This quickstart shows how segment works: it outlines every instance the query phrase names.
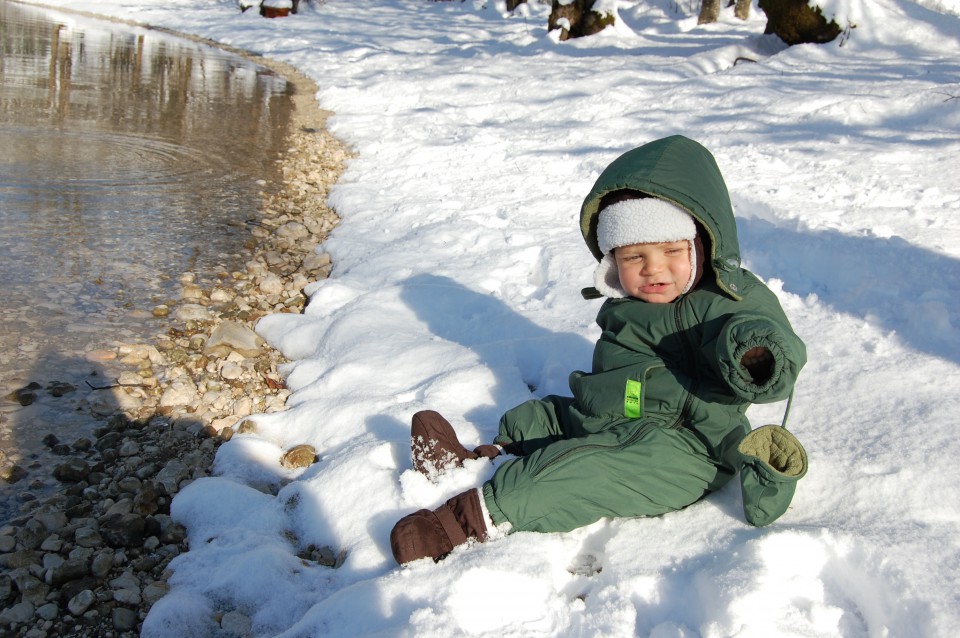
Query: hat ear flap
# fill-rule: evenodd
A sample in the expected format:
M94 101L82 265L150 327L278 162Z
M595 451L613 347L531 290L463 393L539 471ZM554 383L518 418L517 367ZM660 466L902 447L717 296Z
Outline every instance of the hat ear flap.
M627 295L620 282L619 277L619 273L613 252L613 250L604 256L597 266L594 272L594 285L598 292L605 297L617 299L626 297Z

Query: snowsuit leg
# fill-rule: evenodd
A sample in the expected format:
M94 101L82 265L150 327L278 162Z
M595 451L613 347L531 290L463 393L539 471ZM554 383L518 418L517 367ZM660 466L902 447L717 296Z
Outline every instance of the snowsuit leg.
M508 448L519 455L527 455L556 441L576 435L575 429L567 417L573 398L551 395L541 400L534 399L519 405L506 412L501 418L499 424L499 433L494 442Z
M485 504L495 524L511 523L513 531L564 532L590 524L604 517L654 516L686 507L724 485L735 474L712 459L703 443L689 430L669 428L651 420L625 420L602 431L573 438L556 439L500 466L492 478L483 487Z

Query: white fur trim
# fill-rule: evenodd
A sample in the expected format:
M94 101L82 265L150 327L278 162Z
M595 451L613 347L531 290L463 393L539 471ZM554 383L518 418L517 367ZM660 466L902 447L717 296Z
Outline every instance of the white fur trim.
M696 235L696 227L692 217L681 208L665 200L654 198L643 198L623 201L604 208L599 214L597 229L597 239L601 252L606 254L615 248L628 245L646 243L659 243L683 240L693 240Z
M614 256L612 252L607 252L594 271L594 286L600 294L606 297L618 299L628 296L620 284L618 269Z
M495 539L508 534L513 526L508 522L501 525L495 525L486 505L482 488L477 488L478 494L487 534L487 540Z

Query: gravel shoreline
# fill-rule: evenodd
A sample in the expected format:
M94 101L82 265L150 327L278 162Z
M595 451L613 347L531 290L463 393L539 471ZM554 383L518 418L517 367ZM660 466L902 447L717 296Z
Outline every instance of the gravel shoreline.
M252 331L257 320L268 313L301 312L305 304L304 285L327 277L333 264L318 248L339 219L326 205L328 189L338 179L349 156L344 146L324 129L326 115L315 103L316 85L290 66L233 51L273 69L295 85L295 110L285 155L279 160L282 183L264 193L260 218L252 222L245 248L250 256L243 271L217 273L214 285L203 288L194 273L183 273L179 303L154 307L153 316L169 318L169 330L151 343L130 343L89 354L123 366L118 378L91 385L93 400L82 402L100 424L92 437L64 443L51 433L43 441L61 461L51 470L59 485L52 495L24 501L20 516L0 528L0 635L42 638L53 636L116 638L137 636L149 608L167 592L168 563L187 549L185 530L170 518L170 501L187 483L210 474L216 450L223 441L256 427L246 416L283 410L289 393L277 369L284 359ZM237 611L227 611L218 619L225 636L249 636L250 620ZM5 398L28 406L41 393L69 393L78 389L30 384ZM295 446L279 461L289 466L311 464L317 453L308 446ZM0 478L8 482L20 481L27 472L14 463L0 466ZM335 567L339 558L320 548L301 558Z

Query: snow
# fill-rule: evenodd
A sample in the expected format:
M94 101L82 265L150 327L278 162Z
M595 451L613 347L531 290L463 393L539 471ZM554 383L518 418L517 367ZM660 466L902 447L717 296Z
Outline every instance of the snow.
M215 619L235 609L250 617L255 636L649 636L655 638L778 636L949 636L960 621L960 444L954 433L960 373L960 200L955 173L960 157L960 0L828 0L825 12L855 25L833 44L788 47L763 32L765 20L758 9L743 23L726 7L717 24L698 26L694 0L620 1L618 25L594 37L560 43L546 31L548 5L529 3L507 14L501 1L432 2L353 0L301 3L297 16L267 21L227 0L45 0L50 4L174 29L258 52L294 65L318 82L320 106L333 112L329 128L356 153L329 199L343 220L324 247L336 263L331 279L310 284L305 314L266 316L257 331L288 357L289 411L254 416L259 431L235 437L218 452L215 477L195 481L173 501L173 516L187 525L191 550L174 561L170 592L150 610L142 631L147 638L230 635ZM444 561L395 566L388 546L389 529L405 513L432 506L489 478L496 464L477 461L432 483L411 470L407 434L412 413L430 407L449 417L466 443L490 442L501 412L533 396L565 392L569 371L589 368L598 302L580 299L595 264L578 233L578 206L600 170L626 149L676 132L695 138L714 152L732 193L745 263L774 289L809 351L787 426L804 442L811 464L789 511L769 528L753 529L743 519L737 482L693 507L661 518L604 521L566 534L519 533L458 549ZM280 466L281 452L303 442L316 446L321 460L304 471ZM338 570L303 562L295 555L311 544L345 552ZM781 421L784 404L750 408L753 425Z

